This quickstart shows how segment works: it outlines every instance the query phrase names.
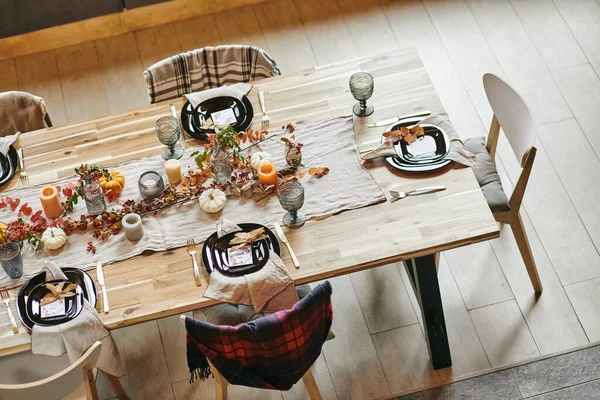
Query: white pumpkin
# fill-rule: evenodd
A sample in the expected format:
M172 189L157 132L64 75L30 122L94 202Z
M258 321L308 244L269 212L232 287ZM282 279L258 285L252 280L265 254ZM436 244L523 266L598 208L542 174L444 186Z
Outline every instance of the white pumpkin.
M199 202L201 209L209 213L214 213L218 212L223 209L226 202L226 194L222 191L218 189L208 189L201 194L199 198Z
M262 165L266 163L272 162L272 157L270 153L266 152L257 152L253 154L252 154L250 159L252 168L256 169L254 170L259 170Z
M48 227L42 235L41 240L44 244L45 247L51 250L55 250L61 248L65 244L67 239L66 234L63 229L54 227Z

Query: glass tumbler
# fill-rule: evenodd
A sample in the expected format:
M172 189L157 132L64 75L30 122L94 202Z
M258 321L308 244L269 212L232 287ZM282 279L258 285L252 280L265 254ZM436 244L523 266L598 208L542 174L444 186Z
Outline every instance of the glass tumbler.
M20 247L17 243L11 242L7 242L0 245L0 262L4 270L8 276L12 279L19 279L23 274L23 266L22 259L20 251Z
M298 182L291 181L293 182L287 182L278 187L278 197L282 208L289 212L283 216L283 224L288 227L294 229L302 227L306 220L306 216L298 210L304 205L304 187Z
M181 128L178 120L171 116L165 116L158 120L155 125L155 131L160 143L168 147L161 153L164 160L173 159L178 159L182 157L183 153L183 148L174 146L179 140L181 133Z
M353 110L354 114L358 116L370 116L374 111L374 107L371 103L367 103L367 100L372 96L374 88L374 81L371 74L364 72L359 72L352 75L349 82L350 90L354 98L360 102L354 105Z

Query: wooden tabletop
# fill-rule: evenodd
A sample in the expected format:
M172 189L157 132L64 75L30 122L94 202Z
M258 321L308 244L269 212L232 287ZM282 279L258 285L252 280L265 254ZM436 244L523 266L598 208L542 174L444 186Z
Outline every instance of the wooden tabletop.
M282 249L282 257L298 285L499 237L499 230L471 170L446 168L434 173L405 174L391 168L382 159L365 164L386 194L393 188L403 190L435 184L446 184L447 190L345 212L319 220L309 220L302 229L287 232L287 236L302 266L298 271L294 269L287 250ZM438 114L444 110L416 50L404 49L388 53L316 68L293 75L276 77L256 82L249 96L254 105L256 114L254 128L260 128L257 90L264 91L267 110L274 128L290 122L313 121L349 114L355 101L349 91L348 80L353 73L364 70L375 77L375 90L371 100L376 112L367 118L354 117L356 139L360 149L372 148L380 139L383 128L369 129L366 124L424 109ZM169 102L180 109L185 100L178 99L67 125L23 134L20 139L31 184L44 183L74 174L73 168L83 163L95 163L104 167L155 154L163 148L154 134L154 123L161 116L170 115ZM110 330L214 305L216 301L203 298L208 273L202 269L204 286L195 287L191 260L184 247L177 250L146 254L105 266L104 270L111 312L100 314ZM20 333L13 336L4 304L0 304L0 356L30 349L30 335L19 322ZM3 190L21 186L20 179L16 176ZM187 146L199 146L199 142L188 138ZM11 295L14 300L19 288L12 288ZM98 309L103 310L100 295Z

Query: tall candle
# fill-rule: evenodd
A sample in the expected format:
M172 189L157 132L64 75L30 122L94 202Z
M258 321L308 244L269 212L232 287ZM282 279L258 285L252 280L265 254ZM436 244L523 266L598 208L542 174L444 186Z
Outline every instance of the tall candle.
M63 212L62 206L57 189L53 186L45 186L40 191L40 199L44 213L48 219L53 219L58 218Z
M121 221L126 238L131 241L135 241L139 240L143 237L144 233L143 229L142 222L140 215L133 213L129 213L124 216Z
M278 184L278 179L276 166L271 162L262 164L258 172L258 177L260 182L265 185L272 185L276 188Z
M174 183L180 180L182 176L181 170L180 163L177 159L171 159L167 161L166 161L164 165L169 183Z

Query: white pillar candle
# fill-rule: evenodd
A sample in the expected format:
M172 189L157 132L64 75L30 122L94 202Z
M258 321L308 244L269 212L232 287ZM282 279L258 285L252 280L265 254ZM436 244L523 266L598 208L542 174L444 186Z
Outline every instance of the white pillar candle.
M181 170L180 163L177 159L169 159L171 160L166 161L164 165L166 170L166 172L169 183L173 184L174 183L180 180L182 176Z
M131 241L137 241L141 239L144 234L142 222L140 215L133 213L129 213L124 216L121 221L126 238Z

